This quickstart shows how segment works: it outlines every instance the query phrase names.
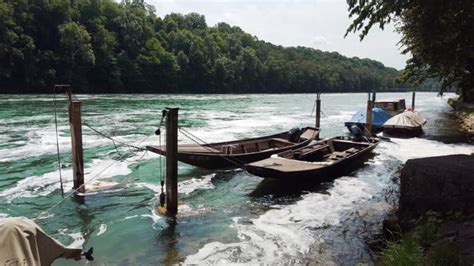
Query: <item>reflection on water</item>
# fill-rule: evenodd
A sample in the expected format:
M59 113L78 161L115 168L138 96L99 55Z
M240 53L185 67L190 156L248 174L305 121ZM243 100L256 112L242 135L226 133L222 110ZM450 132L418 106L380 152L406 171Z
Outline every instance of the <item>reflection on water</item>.
M119 151L126 156L126 160L121 160L111 142L84 127L83 132L86 182L97 175L97 180L119 183L118 189L89 194L84 198L84 205L67 199L38 222L44 229L64 243L82 244L86 247L94 246L96 263L122 265L192 263L264 263L268 264L311 263L353 265L359 262L371 262L371 253L366 244L373 236L380 233L380 221L397 201L398 173L404 162L410 158L457 153L472 153L472 147L458 142L463 136L457 131L450 107L433 93L417 93L417 108L428 121L423 138L382 141L367 162L337 174L339 178L330 177L322 183L300 180L286 181L262 179L251 175L239 169L210 171L179 163L179 215L176 224L154 213L162 172L158 155L150 153L137 154L125 147L119 147ZM167 106L180 106L180 125L207 142L212 142L259 136L314 124L314 118L310 115L315 95L78 95L83 101L83 120L94 127L122 141L143 146L160 143L153 134L160 122L162 109ZM5 203L0 206L0 216L25 216L33 218L61 199L56 161L56 148L51 99L49 95L26 96L2 95L0 101L0 200ZM322 137L345 134L344 123L357 111L365 108L367 94L322 94ZM69 131L65 99L61 99L59 117L60 145L66 191L72 187ZM411 93L378 93L378 99L385 100L402 98L411 99ZM180 135L179 143L192 143ZM75 264L80 262L60 261L56 264ZM35 110L17 107L35 105Z

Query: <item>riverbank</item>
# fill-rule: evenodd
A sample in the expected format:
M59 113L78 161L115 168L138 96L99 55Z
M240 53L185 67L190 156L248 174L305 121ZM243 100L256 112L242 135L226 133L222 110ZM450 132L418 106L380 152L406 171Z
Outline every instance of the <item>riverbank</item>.
M469 143L474 143L474 103L465 103L458 100L459 99L450 98L448 101L449 105L455 110L455 115L460 125L460 129L466 134Z
M381 253L381 265L419 265L423 264L430 265L470 265L474 262L474 208L470 203L474 201L474 197L472 193L474 189L474 179L471 174L474 170L474 155L449 155L443 156L412 159L407 161L400 174L400 199L396 217L384 220L385 249Z

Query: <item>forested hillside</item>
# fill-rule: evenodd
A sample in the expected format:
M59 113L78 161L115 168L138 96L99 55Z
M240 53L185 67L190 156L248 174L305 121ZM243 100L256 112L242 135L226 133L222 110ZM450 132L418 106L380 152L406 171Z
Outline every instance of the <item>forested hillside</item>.
M337 53L330 53L303 47L287 48L266 42L244 32L240 28L223 23L210 27L206 24L205 17L194 12L186 15L171 14L161 18L156 16L154 8L141 0L129 0L118 3L111 0L0 0L0 88L2 92L49 92L54 83L71 83L77 92L188 92L192 93L291 92L312 92L319 90L326 92L384 90L397 87L394 81L399 72L374 60L345 57Z

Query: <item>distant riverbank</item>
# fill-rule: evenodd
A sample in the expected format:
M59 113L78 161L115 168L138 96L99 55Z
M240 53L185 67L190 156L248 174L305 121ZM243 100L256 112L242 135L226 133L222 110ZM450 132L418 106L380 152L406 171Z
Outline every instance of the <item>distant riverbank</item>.
M259 94L308 94L320 92L324 94L357 93L363 93L365 92L351 90L329 91L324 90L320 91L315 87L313 91L279 91L271 92L273 91L261 92L257 91L253 92L234 92L230 91L218 92L209 92L181 91L171 91L167 90L161 91L136 90L132 91L128 90L118 91L96 90L92 91L78 89L73 87L73 93L80 94L85 94L89 95L98 94L133 94L139 95L146 94L179 94L206 95L227 94L231 95L236 94L240 95L245 94ZM0 89L0 95L27 95L46 94L50 94L54 92L52 86L50 90L40 89L42 90L32 90L28 91L22 90L17 91L4 88ZM414 90L411 88L393 88L381 91L376 91L376 93L400 93L411 92ZM417 92L426 92L437 93L437 90L417 90ZM63 92L59 91L61 93Z

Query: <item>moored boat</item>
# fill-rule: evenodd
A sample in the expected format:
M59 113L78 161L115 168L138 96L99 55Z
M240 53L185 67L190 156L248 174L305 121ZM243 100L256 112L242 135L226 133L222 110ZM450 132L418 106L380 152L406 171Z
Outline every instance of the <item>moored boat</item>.
M406 111L399 114L387 120L383 126L383 134L387 136L394 137L407 138L419 136L424 133L422 128L427 122L418 112L412 111Z
M392 116L396 115L405 111L406 107L405 99L398 99L400 100L388 101L390 100L376 101L374 103L374 107L379 108L380 108L391 115Z
M373 108L372 111L372 133L377 133L382 131L382 127L385 122L389 119L390 119L391 115L382 109L380 108ZM345 126L351 131L351 127L355 125L359 127L363 132L367 126L366 125L367 116L367 112L368 111L365 110L355 113L349 122L345 122Z
M351 164L361 160L373 150L378 145L378 140L374 139L367 139L367 141L354 141L345 137L335 137L316 142L307 146L290 150L274 155L270 158L248 164L245 167L248 172L264 178L289 179L312 179L316 181L323 181L328 175L332 177L343 170Z
M319 138L319 129L311 127L307 127L302 129L297 128L284 132L272 135L262 137L201 145L197 144L183 144L178 146L177 159L185 163L196 166L209 169L213 169L237 167L243 167L244 164L264 159L269 157L274 154L291 149L296 149L307 145L312 141ZM148 150L162 155L166 155L166 146L147 146Z

